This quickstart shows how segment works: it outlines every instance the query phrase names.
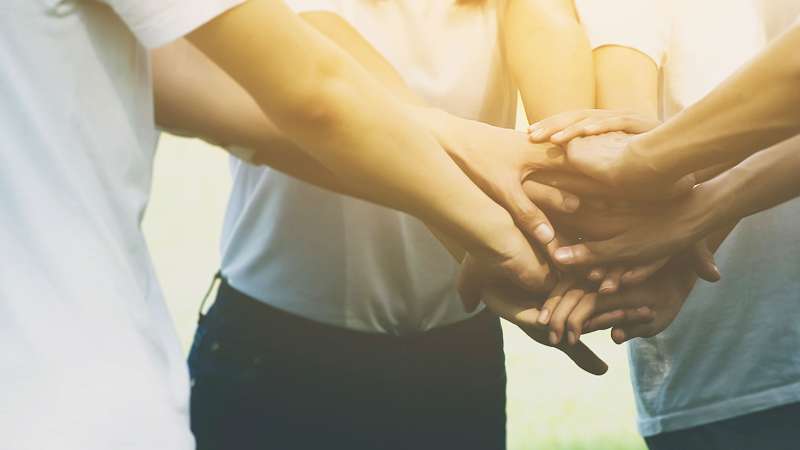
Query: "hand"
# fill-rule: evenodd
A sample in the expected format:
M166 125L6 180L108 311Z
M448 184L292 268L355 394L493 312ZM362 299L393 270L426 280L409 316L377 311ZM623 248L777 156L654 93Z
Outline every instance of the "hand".
M714 215L715 192L700 185L689 194L666 205L654 206L643 208L637 212L628 212L627 218L619 223L627 223L625 230L610 239L583 243L557 249L553 254L554 259L564 266L589 268L608 265L612 263L628 263L654 261L683 251L706 236L716 225L717 219Z
M537 322L541 326L549 326L549 332L547 336L548 343L553 346L567 344L571 346L578 344L582 332L589 332L580 324L569 329L565 328L568 320L573 320L573 311L585 303L595 304L598 294L584 282L574 276L568 276L562 279L542 306ZM598 313L593 322L593 331L617 326L637 324L646 324L653 320L653 311L646 306L634 305L626 308L604 310ZM566 342L563 340L566 334Z
M563 232L573 236L579 236L583 239L593 240L607 240L621 235L630 229L643 215L649 213L649 209L643 209L624 201L598 201L587 198L577 212L570 214L563 214L556 211L546 210L556 227ZM620 265L614 265L608 268L599 266L590 268L587 278L591 281L599 284L599 292L604 293L616 292L620 287L638 284L644 281L666 264L668 257L634 266ZM537 189L526 182L522 188L531 195L535 195ZM711 281L717 281L708 278L708 270L702 270L702 277ZM699 269L706 269L708 265L698 264ZM552 257L555 250L550 247ZM713 257L710 263L713 267Z
M532 142L543 142L550 141L557 144L566 144L574 138L597 135L613 132L622 132L630 134L640 134L656 128L661 122L647 116L634 112L594 109L567 112L555 115L531 125L528 129Z
M542 170L568 170L564 152L561 148L552 144L537 144L530 142L525 133L455 117L439 111L427 110L424 117L427 124L432 128L440 143L454 160L470 178L477 185L494 200L508 211L518 226L526 235L542 245L546 245L554 239L555 233L551 223L538 205L526 195L522 188L523 181L532 173ZM580 203L579 197L560 190L560 197L553 196L554 202L546 206L567 213L577 209Z
M568 161L580 171L596 179L618 188L626 188L630 197L649 199L673 198L687 191L694 183L694 177L688 176L676 181L677 177L659 171L630 144L636 139L631 133L643 133L656 127L661 122L636 113L601 110L583 110L559 114L534 124L529 129L531 140L535 142L549 141L566 146Z
M539 343L548 346L552 346L547 339L547 327L542 325L537 322L541 305L541 299L536 299L525 293L507 286L493 286L486 291L483 301L492 312L520 327L526 334ZM574 346L560 345L554 346L564 353L586 372L596 375L603 375L608 369L608 365L584 344L582 343Z
M628 323L616 324L612 330L612 339L619 344L636 337L652 337L666 329L677 316L696 281L693 268L685 254L672 259L668 265L644 284L627 289L614 294L594 297L584 297L572 311L566 322L566 327L577 335L598 330L606 327L607 323L603 317L608 311L614 311L620 308L649 308L653 313L653 319L646 323Z

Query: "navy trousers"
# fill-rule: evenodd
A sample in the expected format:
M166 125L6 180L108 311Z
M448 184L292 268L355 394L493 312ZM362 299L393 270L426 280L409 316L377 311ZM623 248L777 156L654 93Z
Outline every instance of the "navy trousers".
M452 449L505 450L505 373L502 335L498 319L486 311L469 320L427 332L403 337L356 332L307 320L271 307L246 296L223 282L214 305L199 325L189 360L192 379L192 427L200 450L324 449L361 450L433 450Z

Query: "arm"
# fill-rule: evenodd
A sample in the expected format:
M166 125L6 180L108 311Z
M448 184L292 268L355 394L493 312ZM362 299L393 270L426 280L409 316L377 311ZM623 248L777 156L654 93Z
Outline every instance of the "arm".
M375 201L412 213L441 228L491 267L528 288L539 278L530 271L538 264L532 250L507 213L478 189L442 150L435 138L412 115L412 111L388 95L369 75L333 44L317 33L278 1L252 0L221 15L189 34L188 39L241 85L283 132L347 184L356 184Z
M748 64L728 79L703 99L656 129L637 138L630 143L626 158L641 159L660 175L674 180L681 176L716 164L742 160L749 155L800 133L800 62L800 54L796 51L800 44L800 25L796 25Z
M618 261L646 261L678 253L718 229L725 228L744 217L774 206L800 195L800 181L796 178L800 167L800 138L793 138L749 158L730 170L700 185L684 198L677 199L670 204L654 207L630 214L623 225L624 231L606 240L585 243L560 249L555 254L563 264L587 266Z
M564 111L594 107L595 99L591 49L588 40L578 20L571 0L507 0L500 14L500 29L503 52L514 82L519 89L529 123Z

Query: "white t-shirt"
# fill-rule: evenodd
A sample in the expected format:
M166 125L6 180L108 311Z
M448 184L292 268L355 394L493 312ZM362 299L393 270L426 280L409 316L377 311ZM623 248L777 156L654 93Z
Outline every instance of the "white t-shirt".
M651 339L635 339L630 345L631 372L639 415L639 430L647 436L696 426L800 401L800 236L797 231L800 220L800 199L743 220L720 248L716 256L723 278L717 285L700 281L690 295L678 317L666 331ZM663 0L670 13L665 22L669 31L663 69L662 107L665 117L673 115L701 98L762 48L769 36L777 34L763 24L786 24L800 12L800 3L781 0ZM635 25L626 29L633 40L651 41L653 32ZM610 36L619 36L618 28L609 32ZM610 12L597 10L597 16Z
M178 37L239 2L235 0L120 0L114 1L4 0L0 6L0 193L0 252L3 256L0 287L0 448L18 450L187 450L195 447L188 423L188 378L183 357L157 283L139 224L149 195L154 150L157 142L147 53L142 44L157 46Z
M411 216L366 202L325 191L268 168L256 167L232 158L233 188L226 216L222 240L222 272L233 287L268 304L313 320L361 331L401 334L423 331L467 318L454 287L458 265L422 223ZM337 13L361 33L400 73L410 87L430 104L457 115L511 128L515 125L516 93L503 63L497 39L497 17L493 0L482 6L458 6L448 1L297 0L290 2L297 11L321 10Z

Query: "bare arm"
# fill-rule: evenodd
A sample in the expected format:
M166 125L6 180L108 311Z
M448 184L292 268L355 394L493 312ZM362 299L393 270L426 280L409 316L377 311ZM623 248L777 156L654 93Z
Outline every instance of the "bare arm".
M632 141L629 146L631 157L641 157L657 171L672 179L721 163L741 160L749 155L800 133L800 52L800 25L796 25L780 37L762 53L700 101L654 130Z
M493 261L491 265L503 266L516 279L524 278L533 252L506 212L479 190L448 157L432 135L412 117L411 110L395 100L349 57L296 16L281 2L270 0L252 0L221 15L189 35L189 40L240 84L284 133L348 184L356 184L375 201L410 212L444 229L480 257ZM475 211L479 211L480 220L475 220Z
M591 50L588 40L578 20L571 0L507 0L500 20L502 41L505 57L515 83L519 89L529 123L558 113L576 109L592 108L595 102L594 79Z

